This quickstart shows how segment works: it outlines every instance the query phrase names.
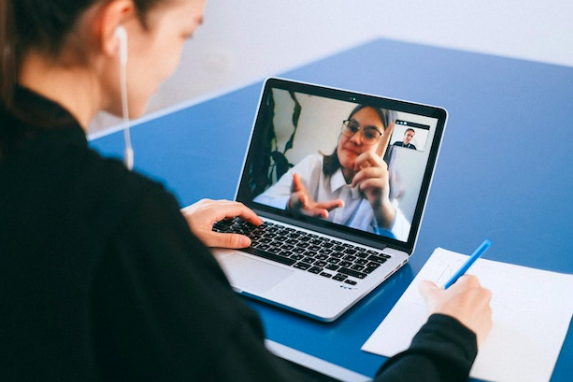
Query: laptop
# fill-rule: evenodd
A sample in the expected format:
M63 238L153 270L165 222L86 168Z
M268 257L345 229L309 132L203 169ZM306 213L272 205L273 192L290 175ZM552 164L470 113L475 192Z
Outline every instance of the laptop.
M443 108L279 78L270 78L264 83L255 120L236 193L236 199L252 209L265 220L263 225L256 227L237 218L217 222L213 229L220 232L238 232L250 236L253 244L245 250L214 249L214 253L235 291L243 295L325 322L334 321L408 262L415 248L446 124L447 114Z

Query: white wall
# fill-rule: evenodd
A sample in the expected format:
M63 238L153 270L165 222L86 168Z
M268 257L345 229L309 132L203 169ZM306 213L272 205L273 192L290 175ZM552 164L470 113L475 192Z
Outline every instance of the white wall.
M412 0L391 1L383 0L293 0L286 1L259 0L207 0L204 24L185 48L180 67L173 77L165 83L150 104L150 112L191 99L208 96L249 83L303 64L377 37L382 37L564 65L573 66L573 0L434 0L430 1ZM102 119L94 124L97 129L118 122Z

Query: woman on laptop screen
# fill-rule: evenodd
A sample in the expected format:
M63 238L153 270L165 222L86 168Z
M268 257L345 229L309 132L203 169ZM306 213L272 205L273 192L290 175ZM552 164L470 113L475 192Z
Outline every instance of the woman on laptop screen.
M341 121L341 128L336 146L331 155L311 154L295 165L274 185L253 200L256 202L310 216L322 218L335 223L405 241L409 235L410 223L400 209L396 195L397 182L391 182L388 166L383 159L387 142L382 139L393 123L392 112L369 105L357 105L345 120ZM391 183L395 190L391 194Z

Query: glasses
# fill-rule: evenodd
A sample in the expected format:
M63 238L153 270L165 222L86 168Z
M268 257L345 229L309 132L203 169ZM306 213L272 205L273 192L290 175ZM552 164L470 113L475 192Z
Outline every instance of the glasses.
M363 143L370 145L377 143L383 135L383 133L375 127L371 126L361 127L355 120L351 119L349 120L344 120L342 126L341 132L344 136L349 138L353 136L360 131Z

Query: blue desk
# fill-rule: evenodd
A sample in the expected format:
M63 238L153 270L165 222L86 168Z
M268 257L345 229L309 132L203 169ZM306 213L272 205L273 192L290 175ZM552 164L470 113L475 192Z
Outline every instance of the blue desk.
M283 77L443 106L449 111L449 121L417 247L409 264L336 322L329 324L320 323L253 301L247 302L262 315L270 341L298 351L288 356L302 363L315 363L310 355L369 377L373 376L385 358L361 352L360 347L388 313L435 248L439 246L455 251L469 253L487 236L495 243L485 256L489 259L573 274L573 204L569 198L573 189L573 68L510 59L380 39L283 74ZM179 198L183 206L204 198L233 198L258 100L261 82L201 103L185 105L141 122L132 129L136 169L166 184ZM573 330L571 326L552 378L553 382L567 381L573 373ZM116 133L95 139L91 144L106 154L117 155L123 151L122 134Z

